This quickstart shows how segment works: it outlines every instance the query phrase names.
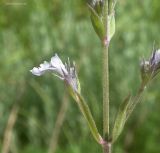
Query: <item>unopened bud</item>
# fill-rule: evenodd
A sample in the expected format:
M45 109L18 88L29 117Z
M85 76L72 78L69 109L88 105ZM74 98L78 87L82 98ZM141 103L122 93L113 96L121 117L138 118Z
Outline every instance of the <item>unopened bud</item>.
M149 59L150 60L144 60L144 59L142 60L140 65L141 67L141 74L142 80L145 84L146 83L150 80L154 78L160 71L160 49L154 51Z

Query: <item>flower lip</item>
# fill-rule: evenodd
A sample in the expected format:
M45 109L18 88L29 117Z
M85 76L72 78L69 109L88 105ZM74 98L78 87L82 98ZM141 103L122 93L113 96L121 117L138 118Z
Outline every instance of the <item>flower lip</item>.
M37 75L35 76L40 76L44 74L46 70L53 70L53 68L51 68L50 63L49 63L45 61L44 62L43 64L40 64L40 67L35 67L31 70L29 71L33 73L31 74Z

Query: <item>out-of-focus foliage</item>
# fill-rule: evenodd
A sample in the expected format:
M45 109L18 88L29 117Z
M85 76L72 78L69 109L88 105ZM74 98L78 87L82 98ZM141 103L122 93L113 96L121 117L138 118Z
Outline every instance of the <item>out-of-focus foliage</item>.
M87 100L100 131L102 132L102 110L101 63L101 45L92 27L89 17L89 12L85 1L79 0L68 0L64 1L56 0L2 0L0 3L0 149L4 145L3 141L9 116L14 105L18 105L19 109L14 127L12 133L10 149L12 153L46 153L48 149L56 118L62 103L65 92L63 84L56 78L48 74L42 77L34 77L29 71L32 67L37 65L44 60L48 60L57 52L64 60L68 57L75 60L77 65L83 95ZM130 92L135 93L140 81L139 64L139 60L144 56L150 55L154 41L160 48L160 12L160 0L133 1L127 0L119 0L116 7L116 32L111 42L110 51L110 82L111 116L113 121L118 107L126 95ZM159 144L160 138L160 120L159 116L160 106L160 77L156 78L145 95L143 102L138 107L127 124L123 133L119 140L114 147L113 152L121 153L125 152L130 153L156 153L160 152L160 148ZM88 129L86 124L73 100L70 98L69 107L65 117L65 121L62 126L56 152L59 153L101 152L101 148L94 142Z

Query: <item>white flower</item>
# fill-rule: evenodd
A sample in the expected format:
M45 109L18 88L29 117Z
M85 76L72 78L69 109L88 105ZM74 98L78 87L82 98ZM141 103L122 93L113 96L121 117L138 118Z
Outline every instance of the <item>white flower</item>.
M70 64L70 62L68 58L68 63L63 64L61 60L56 53L55 56L52 57L50 62L49 63L45 61L44 62L42 65L41 63L39 67L35 67L31 70L30 70L34 75L39 76L43 75L44 73L48 71L53 72L55 76L56 76L62 80L63 80L69 85L73 88L73 90L78 92L78 80L76 71L75 66L75 65L74 63L72 67Z
M50 62L52 67L56 69L55 70L63 79L65 73L67 76L68 73L64 65L61 60L58 56L59 55L55 54L56 55L51 58L51 62Z

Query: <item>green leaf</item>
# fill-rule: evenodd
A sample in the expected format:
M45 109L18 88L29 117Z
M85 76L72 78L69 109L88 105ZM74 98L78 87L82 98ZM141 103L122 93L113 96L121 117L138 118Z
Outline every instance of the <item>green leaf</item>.
M87 122L89 126L91 132L96 141L99 143L101 142L102 138L99 133L94 120L90 110L87 104L81 95L77 93L77 103L79 107L79 108Z
M116 2L117 4L117 0L109 0L109 15L111 12L112 14L115 8Z
M142 84L139 89L137 93L132 99L128 106L127 110L127 114L126 121L132 113L136 106L141 100L146 87L145 88L144 84Z
M114 14L110 14L108 17L109 31L109 42L111 40L115 32L115 18Z
M89 5L88 4L91 14L91 21L94 29L98 36L99 36L100 40L103 40L105 37L105 31L103 22L102 17L100 17L94 9L95 8L93 8Z
M80 93L80 85L78 80L79 87L78 92L74 91L72 87L71 86L67 86L68 91L69 93L73 98L76 102L77 103L80 110L87 122L89 126L91 132L93 136L98 143L100 143L102 139L101 135L99 133L94 120L90 110L87 104L83 98Z
M127 118L127 114L128 108L130 104L131 99L131 95L129 94L125 99L123 103L121 104L118 112L116 118L113 129L112 134L112 142L115 142L121 133L123 129Z

